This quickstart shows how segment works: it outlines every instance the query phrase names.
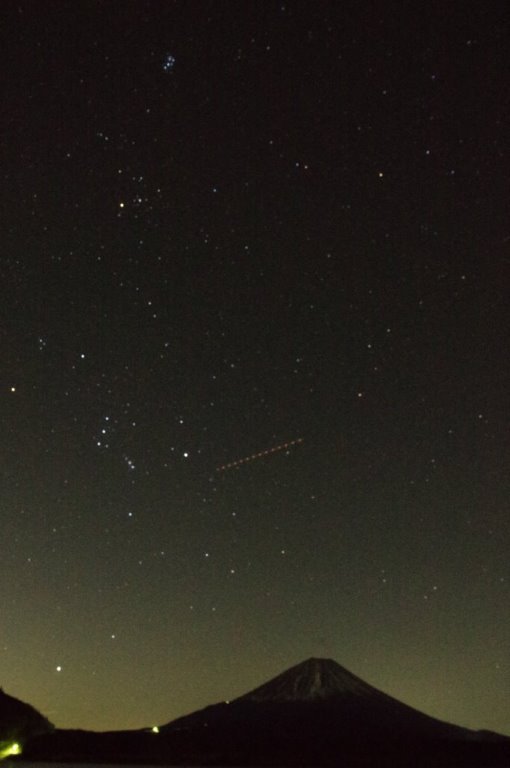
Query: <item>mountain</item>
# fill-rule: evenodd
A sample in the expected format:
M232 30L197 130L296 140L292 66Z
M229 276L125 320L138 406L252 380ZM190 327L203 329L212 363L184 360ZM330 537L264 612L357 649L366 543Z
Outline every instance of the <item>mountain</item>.
M34 739L23 754L30 759L84 762L113 762L200 766L334 766L392 768L476 768L501 768L510 766L510 738L490 733L473 731L443 722L413 709L367 684L331 660L312 658L284 672L268 682L233 700L212 705L161 726L156 734L149 729L126 732L94 733L82 731L58 731Z
M54 727L50 722L33 707L7 694L0 687L0 759L10 754L16 754L21 750L23 743L34 736L52 731Z
M238 698L237 701L281 701L302 701L342 697L351 694L368 697L381 694L332 660L312 658L282 673L273 679L250 692Z
M491 737L437 720L414 709L381 692L355 676L332 660L311 658L289 669L263 685L229 702L219 703L173 721L160 729L178 760L195 765L293 765L325 766L343 764L350 766L427 766L510 765L510 739L496 735Z
M395 701L360 679L331 659L311 658L283 672L268 682L241 696L236 701L282 702L289 701L308 701L330 699L340 700L354 696L358 699L374 700Z

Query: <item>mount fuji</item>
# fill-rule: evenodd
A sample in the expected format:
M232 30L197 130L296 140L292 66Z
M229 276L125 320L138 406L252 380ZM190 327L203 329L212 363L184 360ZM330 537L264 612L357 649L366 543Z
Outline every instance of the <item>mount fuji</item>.
M189 764L246 765L406 765L510 765L510 739L449 724L419 712L367 684L332 660L311 658L284 672L263 685L231 701L214 705L173 721L160 729L183 760Z
M435 719L416 710L383 693L355 676L332 660L311 658L289 669L263 685L231 701L210 706L163 726L160 731L173 743L173 748L188 764L247 765L322 765L427 766L510 765L510 738L470 730Z

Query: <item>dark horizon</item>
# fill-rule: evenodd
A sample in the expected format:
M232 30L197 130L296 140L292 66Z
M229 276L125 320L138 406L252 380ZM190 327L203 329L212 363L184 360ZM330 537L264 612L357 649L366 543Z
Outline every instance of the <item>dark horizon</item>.
M293 696L288 681L292 682L294 687L294 698L313 701L319 701L344 694L359 696L376 696L415 712L440 723L462 729L467 727L434 716L408 704L371 685L369 681L363 680L341 665L335 659L316 657L310 657L283 670L270 679L262 682L229 700L224 698L214 702L202 703L196 710L179 714L175 717L164 722L139 725L131 730L137 731L144 730L159 734L160 730L200 713L209 711L212 707L233 704L243 701L271 702L291 700ZM318 684L323 691L314 691L314 678L318 669L320 677ZM88 730L99 733L112 732L112 729L82 729L78 730ZM497 733L476 727L470 731L477 732ZM58 730L67 730L57 723L51 723ZM498 735L510 738L510 734L500 733ZM12 695L0 688L0 693ZM26 701L22 704L33 706L30 702ZM126 729L113 729L124 733ZM38 713L45 717L45 712Z
M493 733L471 731L433 718L390 697L356 677L332 659L310 658L237 698L207 706L167 724L137 731L97 733L80 730L46 730L25 741L22 751L28 760L76 763L117 763L166 765L281 766L327 766L340 764L362 766L400 766L419 765L425 768L439 765L469 768L482 766L505 767L510 759L510 738Z

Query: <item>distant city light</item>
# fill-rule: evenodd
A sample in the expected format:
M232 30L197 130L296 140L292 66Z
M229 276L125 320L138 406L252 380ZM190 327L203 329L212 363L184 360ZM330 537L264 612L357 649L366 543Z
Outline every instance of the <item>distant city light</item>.
M21 754L22 750L21 745L17 742L0 742L0 761L8 757L13 755L17 755Z

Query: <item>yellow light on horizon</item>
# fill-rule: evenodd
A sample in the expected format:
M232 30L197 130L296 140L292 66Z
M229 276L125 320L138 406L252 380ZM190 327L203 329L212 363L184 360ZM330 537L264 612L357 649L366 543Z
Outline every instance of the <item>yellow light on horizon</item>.
M151 730L152 732L153 733L158 734L159 732L159 727L157 726L153 726Z
M8 757L13 755L17 755L21 754L22 750L21 745L17 742L12 742L0 747L0 761Z

